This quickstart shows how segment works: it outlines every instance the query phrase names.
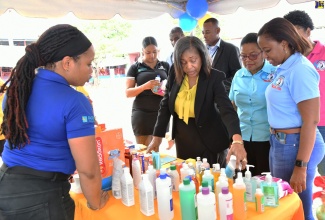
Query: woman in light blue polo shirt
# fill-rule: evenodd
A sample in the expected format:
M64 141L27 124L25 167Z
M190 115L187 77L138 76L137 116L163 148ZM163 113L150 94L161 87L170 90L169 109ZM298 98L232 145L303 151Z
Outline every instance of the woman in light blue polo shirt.
M248 164L256 166L253 168L249 168L253 175L258 175L269 170L269 154L270 144L269 139L270 135L269 128L269 124L267 119L267 115L265 95L265 90L273 78L276 67L272 66L269 62L264 60L262 52L257 43L257 33L249 33L242 39L240 49L240 56L244 67L237 71L233 79L229 95L229 97L237 111L240 121L240 126L244 142L244 146L247 153Z
M279 65L276 71L276 75L273 81L267 88L265 93L266 95L268 119L271 128L270 169L273 175L289 182L294 191L298 193L302 201L306 220L314 219L312 212L312 196L313 182L315 175L317 166L324 156L324 150L325 146L324 141L317 127L319 121L320 109L319 75L313 65L303 54L312 47L310 43L304 38L300 36L296 29L290 22L283 18L274 18L263 26L258 33L258 43L263 52L264 57L273 65Z

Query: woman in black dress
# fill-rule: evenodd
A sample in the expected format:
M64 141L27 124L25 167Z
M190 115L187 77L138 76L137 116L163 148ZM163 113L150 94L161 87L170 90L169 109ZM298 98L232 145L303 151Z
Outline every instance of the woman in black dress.
M131 121L133 130L137 143L148 146L152 138L153 130L159 110L159 104L163 96L163 93L155 91L155 87L160 85L160 83L163 80L167 79L167 74L169 70L169 63L157 60L158 51L156 39L152 37L144 37L142 44L142 55L143 57L142 62L137 62L130 67L127 74L126 87L126 97L136 97L133 103ZM155 80L158 75L161 81Z

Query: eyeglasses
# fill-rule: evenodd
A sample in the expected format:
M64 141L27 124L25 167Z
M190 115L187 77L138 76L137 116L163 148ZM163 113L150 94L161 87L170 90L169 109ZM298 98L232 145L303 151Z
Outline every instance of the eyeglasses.
M239 56L241 60L244 60L248 58L248 59L252 60L256 60L260 53L261 55L262 51L258 53L252 53L248 55L244 55L240 54Z

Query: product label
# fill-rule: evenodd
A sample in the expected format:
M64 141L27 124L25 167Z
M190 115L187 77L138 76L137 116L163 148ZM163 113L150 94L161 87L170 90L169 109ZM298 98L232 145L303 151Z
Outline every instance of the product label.
M104 157L103 146L102 139L100 137L96 137L96 146L97 154L99 162L100 170L102 176L104 176L106 172L106 167Z
M172 186L169 186L170 192L170 211L173 211L173 205L172 192Z
M252 188L252 184L248 182L244 183L246 184L246 197L247 201L253 201Z
M267 205L274 206L276 205L275 196L274 187L270 187L272 186L268 187L263 187L264 194L265 198L265 204Z

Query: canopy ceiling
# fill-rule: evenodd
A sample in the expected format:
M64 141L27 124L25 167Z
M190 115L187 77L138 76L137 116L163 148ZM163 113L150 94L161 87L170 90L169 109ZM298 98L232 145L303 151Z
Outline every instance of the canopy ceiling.
M156 17L168 12L172 17L177 18L186 11L186 0L55 0L51 1L43 0L0 0L0 15L9 9L15 9L19 14L28 17L52 18L65 16L67 13L72 12L79 18L84 19L109 19L119 14L126 19L146 19ZM207 0L209 7L207 11L222 15L234 13L240 7L241 7L247 10L255 10L264 9L276 6L280 0ZM313 0L285 0L291 4L295 4L312 1Z

